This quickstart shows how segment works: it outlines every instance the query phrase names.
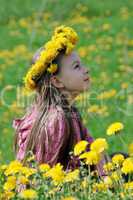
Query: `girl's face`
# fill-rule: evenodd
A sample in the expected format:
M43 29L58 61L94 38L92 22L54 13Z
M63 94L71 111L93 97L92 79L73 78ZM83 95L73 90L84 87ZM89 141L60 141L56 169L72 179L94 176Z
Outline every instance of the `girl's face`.
M79 93L87 90L88 89L90 84L89 71L81 62L80 58L76 52L74 51L69 55L64 55L62 59L61 60L61 67L60 72L58 76L59 79L63 85L67 90L71 92L75 92Z

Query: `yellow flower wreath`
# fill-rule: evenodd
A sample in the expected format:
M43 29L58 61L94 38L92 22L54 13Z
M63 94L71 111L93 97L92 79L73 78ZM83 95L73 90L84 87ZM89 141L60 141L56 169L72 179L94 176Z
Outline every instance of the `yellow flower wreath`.
M53 60L55 59L59 52L59 50L61 50L65 49L65 54L67 55L72 52L73 48L74 50L75 45L78 40L78 36L76 32L70 27L69 27L62 25L56 28L55 27L54 33L50 41L47 42L44 46L44 50L41 51L39 59L33 64L32 65L26 75L23 79L25 86L26 89L30 91L35 90L36 88L36 84L34 80L34 77L37 77L41 75L46 71L47 71L50 73L55 73L58 67L57 64L52 63Z

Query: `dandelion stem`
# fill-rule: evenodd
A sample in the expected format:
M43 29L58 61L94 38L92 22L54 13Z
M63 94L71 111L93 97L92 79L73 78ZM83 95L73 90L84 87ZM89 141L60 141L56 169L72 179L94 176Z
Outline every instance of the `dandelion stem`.
M127 145L123 139L121 135L118 135L120 139L120 140L123 145L125 152L127 149Z

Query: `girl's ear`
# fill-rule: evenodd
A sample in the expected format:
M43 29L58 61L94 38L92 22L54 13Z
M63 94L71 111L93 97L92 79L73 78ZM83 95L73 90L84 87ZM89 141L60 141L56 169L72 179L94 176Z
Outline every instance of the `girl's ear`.
M50 81L51 79L51 82L55 87L60 88L64 88L64 86L62 82L61 82L57 76L51 76Z

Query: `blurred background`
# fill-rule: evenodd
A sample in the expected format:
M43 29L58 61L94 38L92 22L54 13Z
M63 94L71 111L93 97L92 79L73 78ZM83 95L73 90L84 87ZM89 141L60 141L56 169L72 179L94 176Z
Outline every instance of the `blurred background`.
M106 0L86 0L82 1L78 0L37 0L12 0L8 1L0 0L0 88L0 149L0 162L7 163L15 158L13 150L13 140L15 132L12 126L13 119L21 117L24 115L26 108L30 103L34 94L28 97L23 88L23 83L22 79L28 69L33 53L41 46L51 38L51 35L55 27L62 24L70 26L75 29L79 36L79 41L76 49L80 56L83 63L90 69L91 77L91 89L85 94L80 95L76 100L77 105L81 112L85 124L95 138L100 137L105 137L108 141L110 147L109 151L112 152L121 150L126 152L126 147L124 147L117 136L107 137L106 130L109 124L118 121L124 123L124 130L122 134L123 139L127 144L133 141L133 127L132 123L133 119L133 19L133 1L129 0L114 0L110 1Z

